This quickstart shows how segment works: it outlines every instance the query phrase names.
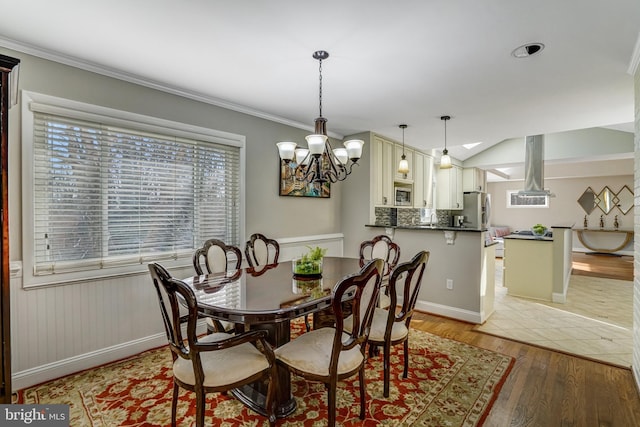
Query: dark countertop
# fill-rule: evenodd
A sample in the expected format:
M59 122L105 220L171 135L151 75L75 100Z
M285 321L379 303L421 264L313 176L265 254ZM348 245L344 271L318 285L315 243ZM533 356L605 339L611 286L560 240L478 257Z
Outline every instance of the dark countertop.
M541 237L537 237L530 234L529 235L523 234L509 234L511 235L503 236L503 239L525 240L540 241L553 241L553 237L547 237L549 236Z
M429 225L393 225L371 224L366 224L365 227L372 227L389 228L407 230L415 230L438 231L450 231L473 232L478 232L487 231L486 227L485 229L480 229L461 227L439 227L441 226L432 227Z
M502 237L505 239L518 239L523 240L546 241L553 241L553 229L572 229L574 224L572 222L571 224L567 223L568 224L563 224L553 225L548 228L549 232L543 237L533 236L531 230L524 230L516 231L509 235Z
M565 224L553 225L549 228L558 228L571 229L574 227L575 223L567 223Z

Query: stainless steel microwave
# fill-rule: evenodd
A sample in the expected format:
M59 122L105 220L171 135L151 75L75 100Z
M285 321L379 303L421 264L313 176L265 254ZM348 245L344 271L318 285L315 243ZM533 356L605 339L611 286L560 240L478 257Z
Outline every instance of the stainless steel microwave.
M395 206L411 206L413 203L412 196L412 192L411 188L407 187L395 187Z

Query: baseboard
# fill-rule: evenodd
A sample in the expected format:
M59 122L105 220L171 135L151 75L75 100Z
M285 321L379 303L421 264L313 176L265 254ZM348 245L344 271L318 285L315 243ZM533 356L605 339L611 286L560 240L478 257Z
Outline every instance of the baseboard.
M446 317L464 321L471 323L480 324L482 323L482 314L478 312L475 312L459 308L434 303L426 301L422 301L418 300L415 307L418 310Z
M12 374L12 390L13 392L48 381L99 366L135 355L147 350L167 345L167 338L165 332L157 334L76 356L15 373ZM198 326L198 333L206 333L206 324L202 320Z
M560 293L552 293L552 302L555 303L566 303L566 294Z

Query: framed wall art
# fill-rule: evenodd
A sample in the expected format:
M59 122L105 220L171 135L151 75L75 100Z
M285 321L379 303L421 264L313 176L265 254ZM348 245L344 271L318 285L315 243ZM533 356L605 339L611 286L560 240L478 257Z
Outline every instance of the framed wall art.
M287 164L285 161L280 159L279 178L279 196L305 197L324 198L330 198L330 182L321 183L308 183L302 179L305 172L302 168L297 168L297 162L291 161ZM323 167L329 167L329 163L323 160Z

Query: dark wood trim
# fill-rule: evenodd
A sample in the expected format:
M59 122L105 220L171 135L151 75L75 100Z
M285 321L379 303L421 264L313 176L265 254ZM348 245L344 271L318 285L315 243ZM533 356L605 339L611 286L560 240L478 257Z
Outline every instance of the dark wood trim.
M1 282L0 297L0 337L2 345L2 373L0 391L0 403L11 403L11 346L10 323L10 284L9 261L9 238L8 169L8 143L9 79L9 73L20 62L18 59L0 55L0 72L1 78L0 91L0 185L2 194L1 199L0 211L2 244L0 250L0 278Z

